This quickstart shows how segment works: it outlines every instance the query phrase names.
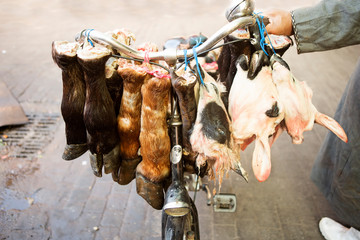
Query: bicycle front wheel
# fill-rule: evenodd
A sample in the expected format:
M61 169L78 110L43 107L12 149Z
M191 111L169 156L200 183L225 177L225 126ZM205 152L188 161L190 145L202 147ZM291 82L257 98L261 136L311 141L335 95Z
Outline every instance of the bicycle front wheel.
M190 206L190 212L184 216L178 217L168 216L163 210L162 239L165 240L200 240L199 225L198 219L198 215L196 207L191 199Z

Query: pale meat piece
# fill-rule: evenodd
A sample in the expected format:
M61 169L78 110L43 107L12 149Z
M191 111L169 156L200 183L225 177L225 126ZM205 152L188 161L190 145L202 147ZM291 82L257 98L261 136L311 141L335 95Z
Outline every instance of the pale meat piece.
M272 58L272 66L273 70L272 77L278 91L280 99L283 103L285 115L285 126L283 126L291 137L294 144L300 144L304 141L303 132L312 130L314 123L315 122L327 128L339 137L342 141L347 142L347 138L346 134L340 125L335 120L328 116L317 111L316 107L312 104L311 100L313 93L309 86L305 82L297 80L291 73L287 64L279 57L277 56Z
M239 153L233 150L232 145L232 132L230 119L221 98L221 94L225 91L225 86L221 83L214 80L211 76L201 69L201 71L204 76L204 84L200 84L200 94L196 119L190 138L190 142L194 151L198 152L198 156L196 162L199 168L207 162L214 167L219 179L220 185L221 183L223 174L230 169L237 170L247 181L247 174L241 166ZM210 172L209 175L213 175Z
M235 144L243 150L255 139L255 146L252 161L252 167L255 175L259 182L265 181L269 177L271 169L271 160L269 138L274 132L276 127L282 120L284 116L278 94L275 86L272 81L271 72L271 68L263 65L253 80L248 79L249 63L247 56L241 55L237 61L237 71L232 84L229 95L229 106L228 110L232 120L233 135Z

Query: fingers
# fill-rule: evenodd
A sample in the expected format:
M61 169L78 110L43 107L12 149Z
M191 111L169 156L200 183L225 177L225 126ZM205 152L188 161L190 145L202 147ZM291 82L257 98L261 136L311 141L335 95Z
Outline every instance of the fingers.
M291 13L288 11L277 9L270 9L272 10L264 11L263 15L269 18L269 23L266 27L267 32L270 34L280 35L284 35L289 36L293 34L292 21Z

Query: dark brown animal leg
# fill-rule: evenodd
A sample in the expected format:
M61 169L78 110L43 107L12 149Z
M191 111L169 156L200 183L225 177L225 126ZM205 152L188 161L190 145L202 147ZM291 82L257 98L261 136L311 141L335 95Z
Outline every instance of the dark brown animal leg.
M113 167L104 171L107 173L120 164L120 159L114 148L118 147L119 137L116 130L117 126L116 117L113 102L106 86L105 71L105 64L110 55L109 50L101 46L97 46L95 47L86 47L83 49L78 51L78 60L83 69L86 85L86 98L84 112L84 120L88 136L87 140L90 152L95 156L90 158L94 174L100 178L102 175L102 167L105 160L112 163Z
M59 66L62 71L63 91L61 110L65 125L66 140L67 142L62 157L65 160L72 160L80 156L88 150L88 147L86 143L86 131L83 119L83 113L85 102L85 85L83 73L80 66L77 61L76 52L78 48L78 43L69 43L66 41L57 41L52 43L52 56L55 63Z

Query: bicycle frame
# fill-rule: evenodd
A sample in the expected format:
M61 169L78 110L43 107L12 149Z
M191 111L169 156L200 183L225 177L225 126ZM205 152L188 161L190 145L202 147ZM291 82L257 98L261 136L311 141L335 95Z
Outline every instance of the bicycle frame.
M183 175L183 169L182 152L181 141L182 137L181 130L182 125L177 98L175 92L172 92L172 111L169 124L170 130L170 135L172 147L170 155L172 182L166 192L162 215L162 239L169 240L182 239L184 234L189 234L193 235L194 239L200 239L198 215L196 207L189 195L187 189L186 191ZM189 233L184 233L186 218L190 218L188 222L191 224ZM175 71L174 66L169 71Z

